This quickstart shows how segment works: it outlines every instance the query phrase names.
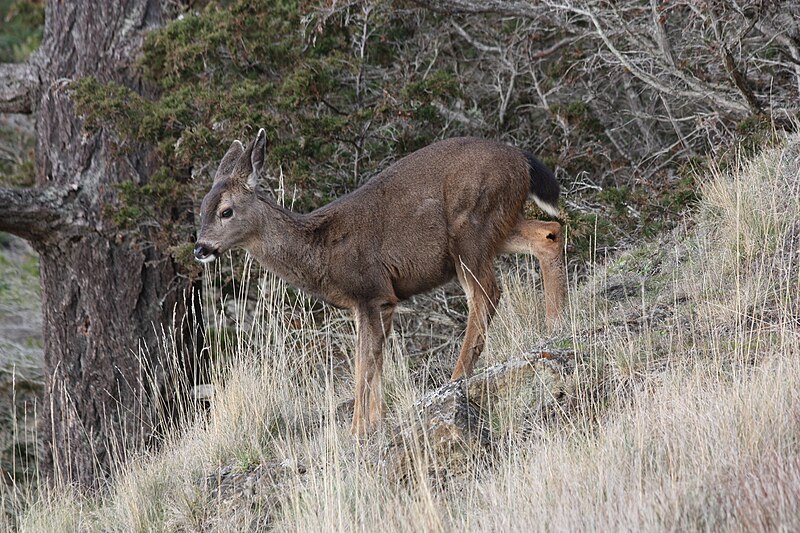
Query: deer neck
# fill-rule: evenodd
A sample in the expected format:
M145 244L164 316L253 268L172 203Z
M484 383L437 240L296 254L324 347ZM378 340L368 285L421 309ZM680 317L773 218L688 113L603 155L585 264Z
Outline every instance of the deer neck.
M321 247L313 245L313 226L308 222L308 216L290 211L269 200L262 200L261 220L256 235L245 247L259 262L265 268L273 272L286 281L317 296L325 297L324 282L325 277Z

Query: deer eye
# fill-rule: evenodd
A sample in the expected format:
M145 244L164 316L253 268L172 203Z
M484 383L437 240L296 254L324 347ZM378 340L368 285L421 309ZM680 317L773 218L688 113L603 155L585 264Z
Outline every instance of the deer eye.
M226 219L232 217L233 213L233 209L231 208L227 208L221 212L220 215L221 218Z

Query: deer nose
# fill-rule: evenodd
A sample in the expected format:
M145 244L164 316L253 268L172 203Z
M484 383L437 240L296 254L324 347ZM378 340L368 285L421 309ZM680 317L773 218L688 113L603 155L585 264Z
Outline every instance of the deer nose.
M195 258L199 261L205 262L214 259L214 254L212 250L203 245L198 243L194 249L194 254Z

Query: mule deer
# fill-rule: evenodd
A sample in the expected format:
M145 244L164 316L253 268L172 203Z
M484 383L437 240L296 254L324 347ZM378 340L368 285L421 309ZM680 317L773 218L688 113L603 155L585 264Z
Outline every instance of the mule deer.
M201 204L201 230L193 253L199 261L210 262L226 250L239 246L250 252L262 265L295 286L335 306L355 311L357 334L353 433L364 434L380 421L382 412L381 381L384 341L390 332L395 308L399 301L441 285L456 276L467 295L469 310L465 337L451 380L469 376L484 346L486 330L495 312L500 293L494 270L494 258L501 253L532 253L540 262L544 284L546 319L551 325L558 319L565 301L565 277L560 223L524 219L523 206L529 195L546 212L556 217L559 186L552 173L531 154L504 144L472 138L456 138L438 142L404 157L354 191L309 214L288 211L255 186L266 156L266 137L263 128L247 147L235 140L218 166L212 188Z

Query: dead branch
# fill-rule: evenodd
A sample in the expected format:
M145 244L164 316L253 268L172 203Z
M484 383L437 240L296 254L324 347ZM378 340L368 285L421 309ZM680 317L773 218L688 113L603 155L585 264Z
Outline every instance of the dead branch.
M26 189L0 188L0 230L19 236L33 243L42 243L74 235L84 222L83 217L75 213L69 201L69 192L52 189Z
M484 1L476 0L414 0L414 3L435 12L447 14L461 13L472 14L487 14L492 13L496 14L529 18L533 17L532 6L532 2L523 2L503 0L488 0Z
M653 75L643 70L633 63L612 41L607 32L594 12L565 3L558 3L547 1L547 5L553 8L580 15L588 19L594 27L597 35L611 54L636 78L658 91L675 97L690 98L694 100L711 100L717 105L735 113L748 113L751 109L746 105L729 98L717 89L688 75L679 69L667 68L668 73L677 77L687 85L689 89L682 89L669 85Z

